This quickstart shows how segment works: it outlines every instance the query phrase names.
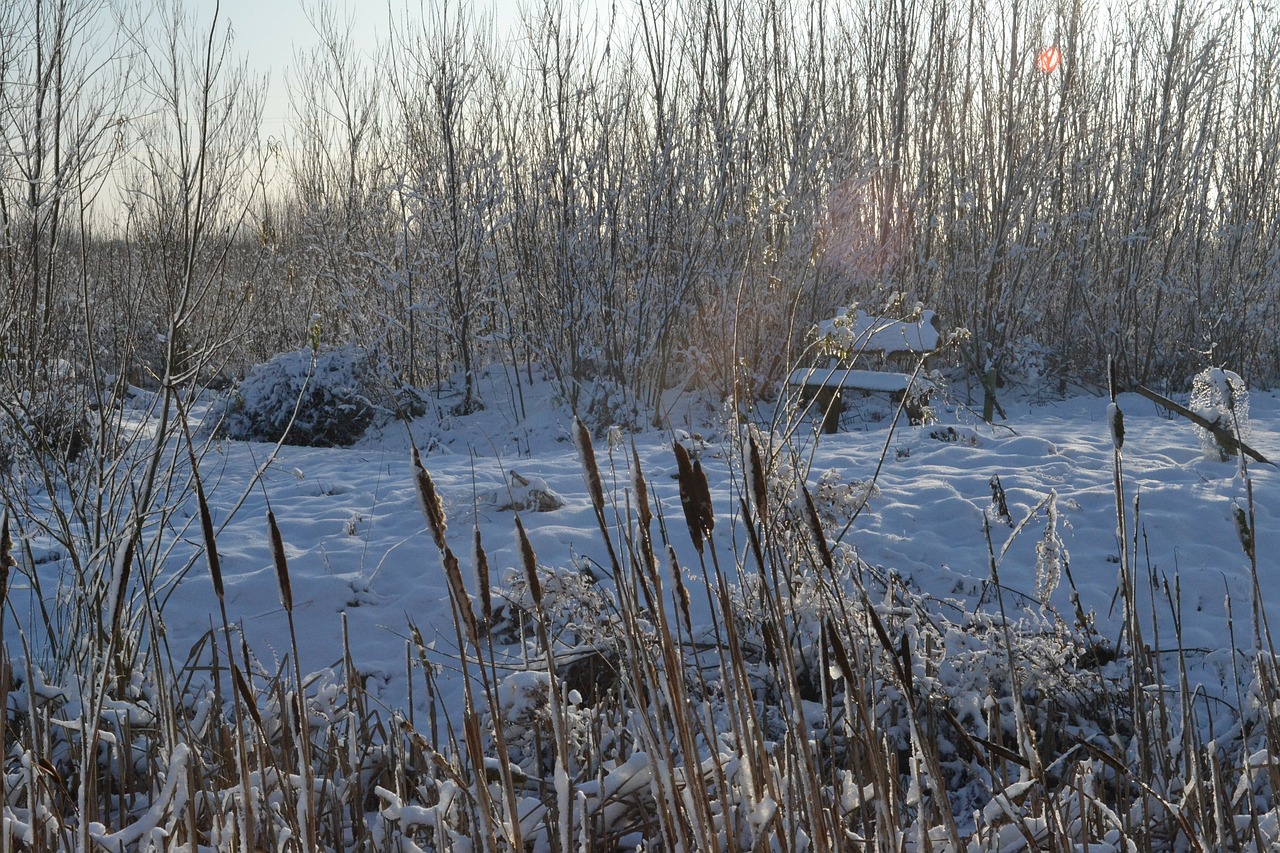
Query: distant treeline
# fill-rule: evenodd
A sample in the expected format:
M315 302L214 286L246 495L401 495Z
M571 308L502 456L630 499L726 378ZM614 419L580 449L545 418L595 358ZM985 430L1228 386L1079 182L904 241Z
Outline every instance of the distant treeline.
M0 97L1 312L7 352L100 360L121 371L178 379L232 373L285 347L352 341L373 345L413 383L455 382L461 409L476 405L471 377L495 360L549 373L575 408L603 419L651 416L661 390L683 384L767 396L805 345L806 330L841 304L925 306L972 333L954 363L1005 380L1100 385L1111 353L1123 379L1184 388L1201 367L1226 365L1257 385L1280 377L1280 80L1272 65L1280 43L1280 13L1260 4L1145 0L1112 12L1096 2L901 0L620 2L590 18L573 4L533 4L501 35L465 3L426 4L426 20L393 9L386 39L371 56L325 6L314 11L324 46L296 59L290 135L281 147L260 144L262 88L237 64L225 25L153 14L110 49L70 50L104 29L49 22L76 13L98 21L105 3L42 1L0 12L0 55L7 60ZM1037 61L1052 46L1061 63Z

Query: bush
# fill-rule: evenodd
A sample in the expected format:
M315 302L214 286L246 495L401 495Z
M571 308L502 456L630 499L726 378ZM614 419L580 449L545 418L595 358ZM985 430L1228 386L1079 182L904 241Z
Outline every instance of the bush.
M1241 377L1235 372L1218 368L1209 368L1194 376L1190 408L1216 426L1227 430L1240 441L1247 441L1251 435L1249 416L1249 394L1247 386ZM1217 437L1209 430L1197 425L1196 432L1201 446L1207 458L1225 461L1235 455L1235 451L1222 446Z
M345 346L318 351L308 349L280 354L264 364L257 365L224 404L219 413L218 434L237 440L278 441L295 445L327 447L352 445L371 425L382 424L401 416L420 416L426 407L414 391L397 383L389 369L361 347Z
M71 463L78 458L91 441L87 402L89 392L75 368L67 362L59 360L43 365L24 376L6 375L2 385L4 398L0 405L0 468L8 472L14 464L30 459L43 459Z

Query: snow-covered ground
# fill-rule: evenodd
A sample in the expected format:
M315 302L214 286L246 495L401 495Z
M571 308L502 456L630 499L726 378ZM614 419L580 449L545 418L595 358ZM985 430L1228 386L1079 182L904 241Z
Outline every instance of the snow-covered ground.
M821 480L838 499L869 495L865 509L842 537L866 561L932 596L976 602L991 574L985 517L1005 588L1029 597L1052 584L1050 603L1070 622L1074 613L1067 578L1037 577L1037 545L1045 535L1049 494L1056 494L1059 529L1084 611L1094 614L1100 636L1117 641L1123 608L1115 600L1120 565L1106 399L1083 397L1056 402L1007 404L1008 420L987 427L962 408L938 408L939 423L889 430L887 421L852 420L847 431L814 439L807 423L795 433L797 451L813 456L807 483L816 490ZM268 444L218 442L202 464L218 536L228 611L269 673L278 669L290 646L267 534L267 501L278 519L289 561L304 672L323 670L342 661L344 617L350 652L372 695L394 710L409 702L405 648L411 622L419 627L445 673L453 671L456 643L441 560L426 527L412 478L409 429L396 423L349 449L283 448L242 504L245 489L272 449ZM1138 396L1124 394L1119 401L1126 419L1123 467L1131 531L1137 530L1141 593L1155 589L1159 601L1138 611L1158 619L1144 630L1144 641L1165 650L1177 647L1166 589L1180 589L1181 636L1213 693L1230 681L1230 644L1252 646L1252 575L1234 523L1233 502L1244 505L1245 489L1237 464L1208 460L1191 425ZM498 404L463 419L430 413L414 423L411 433L444 501L452 546L469 570L473 527L478 524L496 583L519 562L511 503L531 507L520 513L541 564L553 567L601 567L607 562L565 413L536 388L525 390L531 416L517 423L511 406ZM716 413L704 406L673 426L682 438L694 433L716 504L716 546L732 566L734 508L738 505L732 437L715 425ZM174 660L181 662L219 620L208 571L198 561L165 604L166 637ZM653 430L633 437L682 563L697 565L681 514L671 442L677 433ZM1251 463L1263 602L1270 617L1280 619L1280 584L1264 581L1274 575L1280 488L1274 468ZM1280 459L1280 399L1272 392L1253 392L1251 444L1269 458ZM605 478L624 507L630 435L623 444L600 436L595 447ZM530 494L547 490L564 503L552 511L533 512ZM993 477L1007 495L1008 521L993 506ZM483 393L495 399L507 385L490 379ZM198 548L199 524L189 528L190 551ZM419 713L426 700L414 685Z

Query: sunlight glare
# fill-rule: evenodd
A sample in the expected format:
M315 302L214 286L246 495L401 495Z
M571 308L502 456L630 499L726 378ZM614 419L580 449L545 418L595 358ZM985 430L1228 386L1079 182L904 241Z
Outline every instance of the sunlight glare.
M1051 46L1041 50L1037 57L1037 68L1042 72L1046 74L1051 73L1057 69L1061 63L1062 57L1061 50L1055 46Z

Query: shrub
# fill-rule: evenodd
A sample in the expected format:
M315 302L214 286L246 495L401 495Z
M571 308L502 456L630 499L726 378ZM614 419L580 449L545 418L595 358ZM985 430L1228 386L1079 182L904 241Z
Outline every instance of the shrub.
M1218 368L1209 368L1196 375L1193 381L1190 408L1216 426L1226 429L1241 441L1247 441L1251 434L1249 415L1249 394L1247 386L1239 375L1231 371ZM1211 430L1196 426L1196 433L1207 458L1226 462L1235 452L1223 447Z
M24 377L5 376L4 401L0 405L0 467L7 471L16 463L36 457L65 462L74 462L91 441L87 405L88 391L72 365L59 359L32 371Z
M224 403L219 412L219 433L234 440L283 441L288 444L325 447L348 446L360 438L371 425L385 423L399 416L419 416L426 411L422 400L411 390L398 384L390 370L362 347L346 346L316 351L308 349L280 354L264 364L257 365Z

